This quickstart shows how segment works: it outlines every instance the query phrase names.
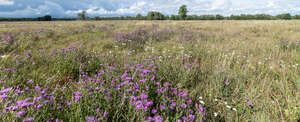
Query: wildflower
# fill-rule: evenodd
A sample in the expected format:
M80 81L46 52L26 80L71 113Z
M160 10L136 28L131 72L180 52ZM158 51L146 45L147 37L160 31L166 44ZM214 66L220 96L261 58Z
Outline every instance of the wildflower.
M231 109L231 106L227 105L226 107L230 109Z
M106 117L108 113L105 111L103 115L103 119L104 118Z
M250 101L248 101L247 104L252 107L255 105Z
M217 117L218 115L218 113L214 112L214 116Z
M160 109L163 110L167 108L163 105L160 105Z
M225 85L229 85L231 83L227 81L224 82Z
M32 117L30 118L25 118L24 117L23 122L33 122L34 118Z
M9 55L2 55L1 58L5 59L9 57Z
M31 84L35 82L31 79L32 80L28 80L27 83Z
M8 93L12 88L7 88L5 89L1 91L0 90L0 94Z
M39 104L39 106L38 104L36 108L39 109L43 107L43 104Z
M25 111L21 111L16 113L16 117L20 117L25 115L27 112Z
M202 104L205 104L204 101L200 100L199 102Z
M42 90L41 89L41 87L39 86L35 86L35 90L38 91Z
M233 111L237 111L237 109L236 108L232 108Z
M80 101L82 94L79 92L77 91L73 93L75 95L75 99L78 103Z
M147 117L146 122L152 122L153 120L153 118L151 117Z
M89 116L86 118L86 122L94 122L95 121L95 117L93 116Z
M5 95L0 95L1 100L2 99L5 99L9 96Z
M157 109L152 109L152 112L150 113L155 114L157 111Z
M183 122L181 121L183 120L180 119L176 120L176 122Z
M188 117L184 116L183 115L182 120L186 121L188 119L186 118Z
M195 117L195 115L191 114L190 113L189 118L193 120Z
M155 116L154 119L155 122L162 122L163 121L162 117L158 115L159 116Z
M178 96L186 97L187 95L188 94L184 92L180 92L179 94L178 92Z
M63 122L63 120L59 120L58 118L54 121L57 122Z
M185 109L187 106L186 104L182 104L181 107Z

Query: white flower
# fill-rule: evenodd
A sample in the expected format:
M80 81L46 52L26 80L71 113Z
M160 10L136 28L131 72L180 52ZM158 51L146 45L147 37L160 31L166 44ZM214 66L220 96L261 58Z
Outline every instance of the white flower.
M227 105L226 107L230 109L231 109L231 106Z
M218 99L213 99L216 101L218 101Z
M204 101L200 100L199 102L202 104L205 104Z
M200 96L199 99L202 99L202 96Z
M215 112L214 111L214 116L217 117L219 115Z
M235 108L231 108L234 110L232 111L237 111L237 109Z
M9 55L2 55L1 58L5 58L5 59L9 57Z
M224 102L225 105L227 105L227 102Z

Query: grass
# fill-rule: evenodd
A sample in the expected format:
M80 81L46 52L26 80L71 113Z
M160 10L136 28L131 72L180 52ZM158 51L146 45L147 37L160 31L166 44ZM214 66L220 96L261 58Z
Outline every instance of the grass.
M299 21L289 21L277 20L275 21L111 21L31 22L0 23L0 29L3 33L0 37L0 71L1 121L20 121L24 120L45 121L59 120L68 121L167 121L185 120L199 121L299 121L300 117L300 91L300 77L299 73L300 51ZM22 111L26 114L17 113Z

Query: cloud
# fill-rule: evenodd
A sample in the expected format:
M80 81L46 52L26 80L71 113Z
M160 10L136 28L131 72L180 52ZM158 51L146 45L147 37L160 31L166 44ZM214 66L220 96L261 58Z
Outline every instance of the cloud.
M221 14L226 15L246 13L247 14L254 14L258 13L275 14L285 13L300 14L300 2L293 0L227 0L184 0L186 1L178 0L112 0L82 0L78 1L70 0L43 0L39 1L35 0L0 0L0 17L32 17L41 16L46 14L50 14L55 17L76 17L78 12L87 11L88 16L122 16L135 15L140 12L142 15L146 15L148 11L158 11L166 15L177 14L179 7L184 4L188 6L189 14L194 14L198 15L203 14Z
M6 0L0 0L0 6L9 6L14 4L14 1Z

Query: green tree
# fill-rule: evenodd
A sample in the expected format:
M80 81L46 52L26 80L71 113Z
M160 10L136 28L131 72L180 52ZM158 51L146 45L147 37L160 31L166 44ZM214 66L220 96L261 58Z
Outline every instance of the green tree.
M139 12L136 16L136 19L141 20L142 18L142 16Z
M171 15L170 20L176 20L176 16L175 15Z
M95 20L100 20L102 19L98 16L94 17Z
M187 6L186 5L182 5L179 9L178 14L182 20L185 20L187 16L187 11L188 13Z
M289 20L293 18L292 17L291 14L287 13L286 14L282 14L275 16L279 19Z
M149 12L148 13L147 18L150 20L164 20L165 18L163 14L159 12L151 11Z
M86 11L83 11L77 14L79 18L79 19L83 20L87 19L86 14L87 14Z
M223 20L225 17L219 14L217 14L216 17L217 20Z

